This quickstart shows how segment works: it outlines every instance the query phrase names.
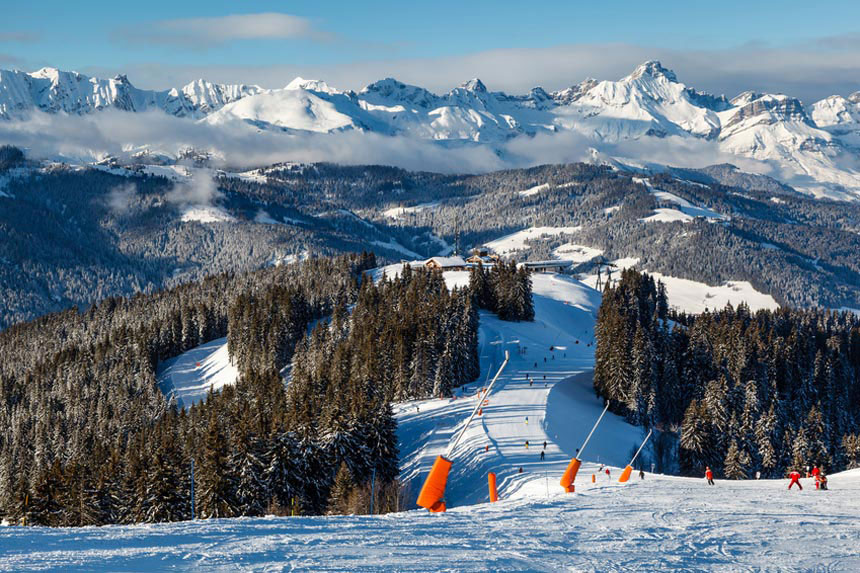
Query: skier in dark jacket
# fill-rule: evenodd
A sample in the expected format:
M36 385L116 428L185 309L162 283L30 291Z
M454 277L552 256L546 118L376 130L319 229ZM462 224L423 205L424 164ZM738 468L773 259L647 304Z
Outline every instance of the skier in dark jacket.
M643 469L640 469L639 474L640 479L644 481L645 473Z

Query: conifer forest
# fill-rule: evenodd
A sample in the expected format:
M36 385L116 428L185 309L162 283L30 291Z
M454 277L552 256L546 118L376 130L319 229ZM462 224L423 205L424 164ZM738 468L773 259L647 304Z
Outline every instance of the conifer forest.
M679 441L666 447L677 450L678 467L683 475L702 475L706 466L728 479L750 479L759 471L762 477L783 477L789 469L818 465L831 472L860 466L860 321L853 313L783 308L774 311L760 310L754 313L743 304L697 315L669 311L664 286L645 273L625 269L617 285L605 289L598 317L594 380L595 392L610 402L610 410L627 418L631 423L655 429Z

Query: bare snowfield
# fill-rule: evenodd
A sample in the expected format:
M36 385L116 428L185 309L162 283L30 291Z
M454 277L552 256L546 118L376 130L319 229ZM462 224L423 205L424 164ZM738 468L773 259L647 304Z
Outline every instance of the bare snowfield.
M167 397L174 396L180 408L186 408L205 399L210 389L217 392L226 385L233 385L238 377L238 369L230 363L226 337L208 342L160 364L158 370L158 377L160 389Z
M576 493L565 494L557 481L603 408L592 389L593 325L601 295L585 284L563 275L534 274L535 322L508 323L482 312L479 338L482 378L458 390L457 397L396 404L402 478L414 500L431 464L461 428L475 404L476 394L509 351L510 361L485 405L451 455L453 465L446 490L447 514L429 514L421 508L382 516L343 516L239 518L167 524L56 529L0 527L0 570L125 571L161 570L344 571L602 571L655 570L784 571L860 571L860 469L830 476L831 491L816 491L808 479L802 492L786 490L787 480L721 481L711 488L703 479L653 475L621 485L616 480L643 431L608 413L582 455L584 461L576 482ZM199 388L192 379L223 380L223 339L191 351L163 368L180 387ZM487 472L497 473L501 501L488 504ZM467 272L444 273L450 287L468 281ZM611 478L598 471L598 463L609 463ZM539 457L546 440L545 459Z
M493 251L501 255L528 248L526 244L527 240L539 239L543 236L551 236L575 233L581 229L578 225L573 227L531 227L505 236L485 244L488 247Z
M689 313L698 314L708 310L718 310L729 304L736 306L742 302L746 303L752 311L763 309L775 309L780 306L772 296L756 290L749 281L728 281L724 284L712 286L701 282L669 276L643 269L646 273L663 282L666 288L670 307ZM628 257L612 261L616 266L614 278L621 270L638 265L641 259ZM592 288L596 286L597 274L584 277L581 280Z

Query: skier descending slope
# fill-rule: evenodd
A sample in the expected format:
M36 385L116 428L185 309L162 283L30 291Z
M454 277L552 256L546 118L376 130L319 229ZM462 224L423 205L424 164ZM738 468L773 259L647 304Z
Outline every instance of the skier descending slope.
M713 477L713 473L710 467L706 467L705 477L709 485L715 485L714 482Z
M789 473L790 482L788 488L790 490L792 486L796 484L801 491L803 490L802 486L799 480L800 480L801 474L796 470Z

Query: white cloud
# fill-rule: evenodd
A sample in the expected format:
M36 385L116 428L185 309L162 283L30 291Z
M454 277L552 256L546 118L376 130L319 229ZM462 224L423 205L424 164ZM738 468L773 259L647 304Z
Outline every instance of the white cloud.
M212 152L214 167L245 169L287 161L306 162L328 161L345 164L384 164L410 169L454 173L477 173L512 167L527 167L541 164L589 161L595 153L639 165L643 164L700 167L720 163L731 163L747 171L780 176L777 168L770 164L725 153L712 141L681 137L645 138L613 144L600 144L577 131L513 138L498 149L472 143L450 146L406 136L395 137L360 131L347 131L328 134L304 133L298 135L280 132L259 131L241 123L214 126L168 115L158 111L131 113L115 110L106 110L98 113L82 116L51 115L38 112L25 121L0 122L0 140L26 148L29 157L64 159L68 161L89 162L111 156L125 158L145 147L155 152L176 155L189 148ZM170 202L180 205L211 205L218 197L217 189L205 170L193 169L194 175L190 182L177 184L169 196ZM126 209L133 197L131 190L119 187L111 198L111 207L120 210Z
M12 31L5 32L0 32L0 43L31 43L38 40L38 35L30 32Z
M117 214L123 214L127 212L131 209L132 203L137 193L136 185L131 183L114 187L107 196L107 204L110 210Z
M295 135L278 132L260 132L242 123L214 126L168 115L158 111L131 113L115 110L106 110L83 116L52 115L36 111L24 121L0 121L0 141L24 147L30 157L64 159L70 161L86 162L103 159L108 156L125 157L145 147L153 151L177 155L188 148L212 151L216 165L243 168L256 167L286 161L314 162L327 161L348 164L387 164L416 170L425 169L447 172L475 172L501 168L506 164L491 149L481 146L470 146L448 149L430 141L354 131L325 134L306 133ZM206 197L205 187L189 191L178 191L176 202L193 203L193 197Z
M220 196L219 192L210 171L206 169L193 169L191 180L181 183L176 183L172 189L167 193L166 198L170 202L178 205L189 206L203 206L212 205L214 200Z
M303 38L315 40L324 40L330 38L330 34L317 30L309 19L284 13L268 12L269 13L236 14L219 17L176 19L159 21L135 30L127 30L117 38L125 41L173 44L201 48L237 40L270 39L294 39Z

